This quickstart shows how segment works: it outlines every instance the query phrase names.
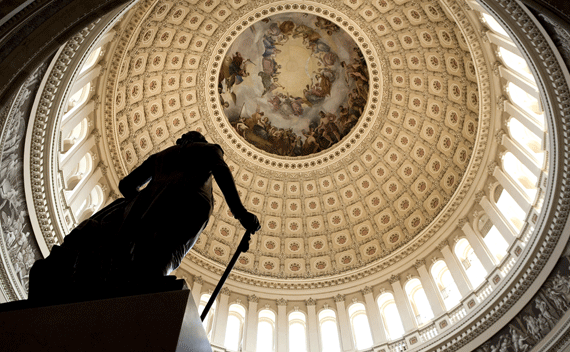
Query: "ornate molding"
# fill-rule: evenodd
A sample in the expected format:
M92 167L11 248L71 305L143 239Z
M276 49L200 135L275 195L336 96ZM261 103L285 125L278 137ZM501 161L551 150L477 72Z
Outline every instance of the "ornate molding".
M417 269L421 267L421 266L425 266L426 264L426 260L424 259L418 259L420 260L416 260L415 264L414 262L414 267Z
M390 284L392 284L396 283L400 281L400 275L391 275L391 276L388 281L389 281Z
M449 247L449 242L447 240L443 240L445 241L442 241L438 244L436 248L441 251L443 248L448 247Z

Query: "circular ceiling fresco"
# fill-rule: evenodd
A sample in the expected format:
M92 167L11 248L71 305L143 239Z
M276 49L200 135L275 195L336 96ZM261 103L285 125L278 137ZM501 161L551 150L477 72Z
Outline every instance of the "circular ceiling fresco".
M353 38L338 26L325 18L306 13L292 12L270 16L252 25L235 39L224 58L220 72L218 89L221 106L231 125L248 143L268 153L292 157L310 155L327 149L341 141L353 128L364 110L368 99L368 68L363 55Z

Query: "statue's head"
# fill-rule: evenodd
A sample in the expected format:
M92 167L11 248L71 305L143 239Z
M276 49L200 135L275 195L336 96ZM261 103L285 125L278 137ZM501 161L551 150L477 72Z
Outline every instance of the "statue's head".
M201 142L202 143L207 143L207 141L203 135L199 132L195 131L191 131L182 135L176 142L177 145L185 145L189 143Z

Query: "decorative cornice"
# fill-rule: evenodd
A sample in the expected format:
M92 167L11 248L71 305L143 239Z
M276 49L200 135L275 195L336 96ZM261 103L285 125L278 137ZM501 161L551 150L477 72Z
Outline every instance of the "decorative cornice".
M258 303L259 299L254 293L253 295L249 295L248 297L248 301L254 303Z
M314 298L310 298L306 300L305 303L308 306L315 306L316 304L316 300L312 299Z
M492 161L487 167L487 171L489 175L493 175L495 169L498 165L496 161Z
M276 301L277 306L286 306L288 302L286 299L282 298L281 298L277 300Z
M336 294L338 295L334 296L334 301L338 303L342 302L343 304L345 300L345 295L341 294Z
M446 240L441 241L439 244L438 244L436 248L441 251L443 248L448 247L449 247L449 242Z
M460 230L461 229L465 226L464 225L468 223L469 221L468 217L463 217L457 220L457 226Z
M230 289L226 287L223 287L220 291L221 294L224 295L229 296L231 293Z
M391 275L391 276L388 281L389 281L390 284L392 284L396 283L400 281L400 275Z
M426 260L424 259L418 259L420 260L416 260L415 264L414 262L414 267L417 269L421 267L421 266L425 266L426 264Z
M474 201L476 204L480 203L482 199L485 195L485 191L481 190L480 190L475 193Z
M365 295L373 293L373 289L369 286L365 286L361 291L363 295Z

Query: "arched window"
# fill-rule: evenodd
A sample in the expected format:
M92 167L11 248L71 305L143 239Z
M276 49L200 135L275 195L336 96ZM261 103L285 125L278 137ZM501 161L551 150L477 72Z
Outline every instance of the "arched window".
M307 352L306 325L306 319L304 313L297 311L295 311L290 313L288 318L289 322L289 351L294 352Z
M456 243L454 250L457 257L462 264L465 271L472 286L475 287L479 286L484 280L487 273L477 256L475 254L473 249L469 243L467 239L463 238Z
M99 47L98 48L92 51L80 70L80 74L86 71L95 65L97 62L102 49L103 48Z
M504 216L512 226L512 227L518 231L522 229L526 216L525 212L512 197L504 188L501 192L499 197L496 202L497 207Z
M530 112L535 115L542 115L542 111L538 100L533 96L529 94L524 90L515 84L510 81L507 85L507 92L512 102L526 112Z
M502 26L491 16L487 13L481 12L481 14L483 18L483 22L486 23L489 28L495 32L502 35L506 37L509 37L508 33L504 30Z
M432 265L431 272L432 276L439 290L444 301L445 305L448 310L458 304L461 298L461 295L456 285L446 264L443 260L439 260Z
M383 320L384 325L388 339L392 340L396 340L404 335L404 329L402 325L401 319L392 293L384 293L378 297L377 302L379 309L381 317Z
M275 350L275 313L268 309L264 309L259 312L258 317L258 321L257 342L256 351L264 351L271 352Z
M542 147L542 143L538 136L533 133L516 118L511 118L508 123L509 133L514 142L528 152L536 160L538 165L542 167L544 156L544 151ZM544 121L541 116L537 116L538 121Z
M69 116L71 116L74 110L76 110L84 104L87 100L91 87L91 83L89 82L79 90L68 99L68 101L64 116L63 116L62 120L64 120Z
M84 140L87 135L88 127L88 123L87 119L83 119L75 126L67 136L64 136L62 143L62 153L65 153L71 149L75 145L79 143Z
M208 338L211 342L212 335L212 331L213 323L217 301L214 301L207 315L202 323L206 332ZM200 302L198 310L200 316L209 300L211 296L210 294L202 294L200 298Z
M512 153L508 152L502 158L503 165L503 169L510 177L515 183L519 185L522 190L524 190L531 200L531 201L535 199L537 191L536 186L538 179L525 165L521 163L519 159L515 157Z
M348 310L352 329L353 335L357 349L361 350L372 346L373 345L369 322L367 316L365 308L362 303L353 303Z
M75 167L69 174L66 181L66 190L70 191L74 190L77 185L84 178L92 172L93 166L93 162L92 157L90 153L86 153L80 160L78 164Z
M324 309L318 314L320 328L322 352L341 352L340 345L338 330L337 324L336 315L334 311L330 309Z
M102 188L97 184L91 191L86 202L85 201L85 206L81 210L81 215L79 218L79 223L87 219L92 215L99 210L102 205L104 201L104 196Z
M531 72L529 67L524 59L520 56L502 47L499 47L499 54L502 59L503 63L514 71L522 75L529 80L534 82L534 78Z
M506 254L509 245L507 242L497 229L492 223L485 213L478 221L478 228L488 249L489 249L492 255L496 260L499 263Z
M419 279L412 279L406 284L405 289L407 294L416 318L418 325L424 324L433 318L433 313L426 295L421 283Z
M246 312L245 308L239 304L232 304L229 308L228 315L226 331L225 337L224 344L226 348L232 351L238 351L242 342L243 330L245 320Z

